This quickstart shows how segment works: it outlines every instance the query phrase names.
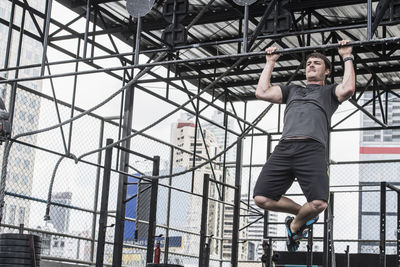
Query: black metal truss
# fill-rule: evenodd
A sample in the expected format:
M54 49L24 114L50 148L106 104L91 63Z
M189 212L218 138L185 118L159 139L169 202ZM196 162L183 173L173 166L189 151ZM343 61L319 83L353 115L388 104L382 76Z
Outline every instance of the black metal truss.
M168 66L168 77L163 77L151 70L146 71L152 78L140 78L134 87L178 107L179 105L168 98L168 89L173 87L187 94L189 98L196 95L187 89L186 82L193 84L200 91L206 89L212 97L211 102L200 96L188 106L181 109L196 116L196 125L201 128L199 119L214 123L200 113L207 107L211 106L225 113L226 117L234 118L242 126L239 133L230 129L225 125L219 127L225 130L225 136L229 133L240 135L249 123L237 114L232 102L237 101L247 102L255 99L254 90L265 62L263 53L246 58L242 57L230 57L228 50L240 55L243 45L245 11L231 0L226 0L215 5L199 7L190 7L188 16L182 21L186 25L190 25L189 40L186 44L170 48L162 43L161 32L167 24L162 16L162 0L157 1L152 11L142 19L142 27L132 18L119 16L108 10L105 4L121 4L121 1L109 0L55 0L77 13L68 23L62 23L50 17L42 31L38 22L39 18L45 22L47 13L32 9L26 0L8 0L17 6L26 10L25 16L30 16L38 33L26 31L18 22L12 22L10 26L7 20L0 18L0 23L31 38L57 50L72 58L68 63L85 64L120 80L125 84L134 78L130 67L135 64L138 53L144 54L150 58L142 69L153 64ZM365 30L367 38L372 38L377 29L379 38L387 38L392 27L398 27L400 20L382 21L383 11L377 12L373 21L371 9L365 16L356 18L327 18L322 14L324 9L356 5L366 5L366 1L346 0L316 1L318 0L291 0L290 7L295 24L291 30L287 32L264 35L260 33L262 22L267 14L265 1L258 1L249 8L249 52L261 51L266 47L274 44L284 48L300 47L298 51L282 55L272 80L273 83L301 82L305 79L299 68L303 63L306 51L305 46L311 46L318 41L322 44L334 43L343 38L359 41L366 39L356 35L355 31ZM400 79L389 78L400 73L400 54L396 53L400 46L399 42L372 42L354 47L356 72L358 79L356 93L350 101L356 108L377 123L378 127L363 129L398 129L399 125L389 125L388 116L388 94L399 99ZM343 68L335 48L330 47L327 52L333 61L332 80L343 76ZM221 31L212 36L202 37L199 32L217 23L221 28L232 25L237 26L234 31ZM102 64L101 59L116 57L124 68L123 76ZM144 85L155 82L165 82L167 91L165 96L151 91ZM62 46L64 40L73 40L85 48L83 55ZM124 109L125 117L133 107L132 99L133 87L131 92L126 94ZM120 53L115 38L132 46L132 53ZM86 20L85 28L80 31L75 30L70 26L80 20ZM347 131L337 126L357 112L356 110L331 127L333 131ZM95 38L103 35L107 36L112 46L107 47ZM50 74L50 65L61 63L43 61L33 67L47 67ZM121 171L129 160L129 155L122 153L120 164ZM6 66L0 71L17 70L33 66L20 66ZM251 135L271 135L263 129L256 127ZM132 121L124 125L125 136L131 131ZM159 57L165 52L163 62L154 63L154 58ZM95 48L102 51L106 56L95 56ZM215 104L216 99L224 102L224 109ZM15 79L12 84L14 88L22 88ZM135 47L134 39L140 36L139 46ZM227 112L227 104L233 108L233 112ZM166 61L181 60L177 65ZM69 148L64 140L65 151L69 154ZM224 191L225 175L220 189ZM381 1L386 8L389 1ZM207 106L200 109L200 101ZM363 130L361 127L346 130ZM366 92L372 92L371 96L366 97ZM45 33L51 24L51 32ZM129 150L129 145L127 141L125 149ZM83 73L76 72L75 78ZM239 231L236 224L235 234ZM215 56L215 60L208 59ZM90 29L89 22L93 25Z
M52 18L50 22L58 29L49 33L48 43L45 39L45 34L39 31L39 35L25 31L25 34L69 55L77 60L88 59L85 63L101 70L101 64L94 63L95 56L93 52L94 47L119 58L122 65L133 64L133 59L128 55L121 55L112 38L117 38L131 45L132 39L136 34L136 21L131 18L128 19L115 15L102 4L118 1L94 0L88 2L84 0L69 1L63 0L56 0L77 13L77 17L73 18L69 23L63 24ZM251 44L258 40L257 44L253 46L253 51L262 50L269 41L268 45L275 43L284 47L291 47L285 44L290 40L300 46L309 45L312 38L319 38L325 43L336 38L349 38L353 40L358 40L351 31L362 29L369 30L372 21L368 21L367 13L364 18L351 18L329 19L321 15L321 10L333 7L347 6L365 4L365 1L335 1L290 1L290 10L300 14L296 20L296 24L291 31L270 35L259 35L260 24L268 4L263 1L259 1L250 6L250 15L249 20L255 28L255 35L250 32ZM237 45L239 52L243 34L241 30L234 32L217 34L212 38L202 39L189 32L190 39L188 44L171 49L162 44L160 33L166 25L162 16L161 5L163 1L156 1L155 7L148 15L144 17L141 32L140 52L149 55L154 55L162 51L169 51L170 57L177 59L182 58L179 51L192 51L199 55L224 55L223 49ZM261 72L265 60L263 56L244 59L241 64L222 79L218 88L208 93L220 95L225 89L234 94L233 101L246 101L255 99L254 92L258 74ZM355 47L353 52L357 55L371 54L375 56L361 57L356 61L357 67L356 71L357 75L376 75L383 79L382 75L396 73L400 70L399 56L395 52L400 46L397 42L384 45L375 45ZM221 74L237 60L225 58L211 62L206 60L173 65L170 70L189 81L197 87L203 88L217 76ZM231 0L227 0L223 5L204 7L200 15L194 19L193 8L189 8L189 14L182 23L198 29L214 23L225 23L236 22L240 25L243 18L243 8L236 5ZM278 83L286 82L290 77L293 82L303 80L304 76L296 70L298 65L304 58L304 53L300 52L295 54L283 55L280 59L281 66L275 69L280 74L274 75L273 82ZM69 39L79 39L83 41L85 47L92 45L91 56L78 57L62 47L62 41ZM19 7L25 7L35 24L39 28L34 16L44 19L46 15L30 7L27 1L14 1ZM80 19L84 19L86 13L86 21L91 21L94 25L91 30L87 27L82 33L71 29L69 25ZM108 35L114 47L111 49L100 44L94 38L99 35ZM397 25L399 21L392 20L381 22L382 34L386 34L386 27ZM340 77L342 70L340 66L342 62L335 61L334 66L333 77ZM386 88L400 89L399 82L386 82ZM180 78L172 76L161 79L169 85ZM366 86L366 82L362 82L357 85L362 90L374 90L373 86ZM372 31L381 19L383 12L378 12ZM155 79L142 79L137 83L146 83L155 81ZM108 74L117 77L113 72L105 70ZM367 68L364 66L371 63L377 63ZM18 25L11 25L14 29L19 30ZM7 24L6 20L0 19L0 23ZM380 64L389 60L391 64ZM126 71L127 79L130 79L128 70ZM69 33L61 36L61 31ZM87 13L87 7L90 7L90 13Z

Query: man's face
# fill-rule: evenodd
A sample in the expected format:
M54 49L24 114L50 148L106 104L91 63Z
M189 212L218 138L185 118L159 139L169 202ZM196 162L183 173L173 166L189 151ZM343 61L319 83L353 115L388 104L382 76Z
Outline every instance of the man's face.
M326 76L330 73L330 72L329 68L328 70L326 69L324 61L321 59L312 57L307 60L306 65L306 80L309 81L325 81Z

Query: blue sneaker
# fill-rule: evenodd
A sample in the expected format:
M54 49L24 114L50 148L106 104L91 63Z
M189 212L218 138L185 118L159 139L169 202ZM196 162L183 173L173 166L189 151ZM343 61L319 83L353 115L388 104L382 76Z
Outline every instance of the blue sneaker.
M285 220L285 224L287 233L287 240L286 242L288 251L290 252L294 252L298 250L300 244L298 235L293 233L292 232L290 229L290 225L294 218L295 217L289 216L287 216Z
M300 228L299 233L301 233L301 238L299 239L306 238L310 229L312 225L318 221L319 217L320 216L316 216L316 217L311 219L308 221Z

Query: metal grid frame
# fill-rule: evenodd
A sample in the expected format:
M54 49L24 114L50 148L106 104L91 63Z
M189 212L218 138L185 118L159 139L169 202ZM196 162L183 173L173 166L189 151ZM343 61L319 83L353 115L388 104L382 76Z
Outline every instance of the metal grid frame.
M252 125L246 118L227 110L226 105L235 102L243 102L246 108L247 102L255 99L254 92L257 74L261 72L265 52L255 52L271 44L280 45L283 55L272 82L292 81L300 84L304 76L293 65L302 65L305 52L320 49L329 51L333 62L332 83L341 75L342 69L333 45L327 44L342 38L350 38L355 46L357 83L357 90L351 101L354 106L375 121L380 126L365 128L338 128L350 115L332 127L332 132L383 129L399 129L400 125L387 125L387 101L383 101L381 96L390 93L395 96L400 96L395 90L400 88L398 73L399 64L398 58L399 36L397 27L400 21L392 18L382 22L382 11L376 11L373 21L373 1L317 1L291 1L290 6L295 23L294 29L288 32L263 35L260 31L263 19L271 12L274 1L267 2L259 1L253 5L242 8L230 1L192 1L184 24L188 26L189 40L187 44L171 48L162 44L160 36L162 30L166 25L162 18L162 1L157 1L152 11L142 19L136 20L128 16L123 7L123 1L106 0L102 1L75 1L57 0L78 15L67 23L61 23L51 16L53 0L47 0L44 12L31 8L29 1L11 0L12 10L9 21L0 18L0 23L9 27L9 36L5 56L9 54L12 31L21 31L20 40L25 35L43 44L43 60L36 65L24 66L17 62L16 66L8 66L8 58L0 72L17 71L40 66L40 76L18 78L18 74L13 78L2 78L1 83L11 84L12 96L18 88L52 99L20 84L25 81L71 76L76 77L88 73L101 72L121 80L126 85L123 108L119 120L120 130L119 137L127 137L132 131L133 90L137 89L153 94L144 87L146 83L161 81L166 83L166 96L152 95L185 110L184 106L169 100L169 86L188 93L191 98L188 103L198 101L224 112L229 117L236 119L243 127L241 133L233 132L236 136L267 136L271 139L271 134L280 134L280 118L278 118L278 131L270 133L256 126L250 135L243 130ZM120 179L118 203L123 203L130 154L122 150L118 156ZM97 70L55 74L50 74L50 66L75 62L77 71L80 64L86 64ZM17 7L31 17L39 34L25 30L23 21L20 25L12 20ZM47 62L46 55L47 47L51 47L75 59L56 62ZM78 47L83 46L83 55L69 51L56 43L64 40L78 40ZM373 109L371 114L359 101L365 91L373 91ZM119 53L114 37L130 45L136 42L133 52ZM108 67L102 65L101 60L107 58L117 58L122 66ZM161 76L151 70L154 66L168 66L168 78ZM107 35L114 48L109 48L97 41L96 37ZM240 237L234 236L235 247L232 251L232 265L237 266L237 244ZM75 21L85 21L85 27L79 32L70 27ZM190 93L185 86L188 82L199 88L199 94ZM64 139L65 153L49 152L72 158L69 147ZM116 236L123 234L122 220L117 220ZM117 206L117 218L124 218L124 206ZM198 118L207 120L198 108L195 112L186 109ZM150 60L144 64L139 64L139 55L146 55ZM226 104L224 109L213 103L220 99ZM212 96L212 101L207 100L200 95L205 92ZM106 55L96 56L94 52L95 48L103 51ZM380 108L382 118L375 117L376 108ZM141 79L144 73L151 75L154 79ZM129 150L129 139L120 146ZM11 98L9 109L13 115L14 104ZM141 69L140 74L134 76L133 69ZM235 191L240 193L240 183L236 183ZM239 212L239 202L235 202L235 212ZM228 132L233 131L224 126L216 125ZM123 76L116 74L115 70L123 70ZM238 232L239 226L236 220L234 233ZM73 101L69 106L72 111L76 109ZM43 31L37 20L43 20ZM389 1L381 1L383 5L389 5ZM326 18L333 15L338 16L331 20ZM50 33L50 26L58 28ZM235 169L240 170L240 159ZM373 38L376 29L379 37ZM235 177L240 181L240 172ZM254 33L248 38L248 32ZM374 104L377 99L379 107ZM214 38L209 38L211 32Z

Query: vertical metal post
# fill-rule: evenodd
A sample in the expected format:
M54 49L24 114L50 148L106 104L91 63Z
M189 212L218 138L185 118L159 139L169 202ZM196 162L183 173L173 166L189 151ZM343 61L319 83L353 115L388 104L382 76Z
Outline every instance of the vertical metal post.
M323 248L323 266L326 267L331 267L332 265L332 261L335 259L332 259L333 247L333 221L334 199L334 195L331 191L330 195L329 204L327 209L325 210L324 215L324 227Z
M22 46L24 34L25 28L24 30L25 24L25 20L26 10L27 9L23 8L21 20L21 24L19 38L17 56L16 62L16 66L19 67L21 59L22 50ZM9 121L11 125L11 127L13 127L13 123L15 110L14 111L15 106L15 102L17 87L17 82L12 82L11 92L9 106L9 113L10 113L9 117ZM15 69L15 78L19 78L19 69Z
M254 129L252 129L252 131L250 147L249 171L249 177L247 197L247 205L250 206L251 187L251 185L252 169L253 157L254 139Z
M328 236L329 232L328 225L328 220L329 218L328 213L329 205L328 207L324 213L324 217L323 242L323 265L324 267L328 267L329 258L328 253L329 255L328 240Z
M172 177L170 177L169 176L168 186L169 184L168 190L168 194L167 211L167 215L166 226L167 226L165 238L164 255L164 264L168 264L169 248L169 239L170 223L171 203L171 197ZM174 147L171 146L170 149L171 149L170 154L170 159L169 174L172 176L173 172L174 152Z
M226 150L227 144L228 146L227 140L228 142L228 126L229 122L227 112L228 95L228 91L226 89L224 92L224 116L223 120L224 132L224 139L223 150ZM226 183L226 179L227 169L226 167L227 153L224 153L223 156L223 167L222 180L224 184ZM225 187L223 184L222 189L222 198L224 198L220 200L224 201L225 199Z
M249 5L246 3L244 7L244 21L243 38L243 53L247 53L248 47L248 29L249 11Z
M98 236L98 241L96 257L96 267L103 267L104 257L105 239L107 227L108 208L108 204L110 183L111 168L112 158L112 147L106 149L105 155L105 159L103 176L102 195L101 202L99 223ZM107 139L106 144L107 146L113 143L113 139Z
M207 230L208 207L208 203L209 187L210 174L206 173L204 175L203 185L202 210L201 219L200 240L199 261L199 267L203 267L207 264L209 264L205 262L205 250L206 246Z
M328 225L329 229L328 240L329 258L329 262L328 267L334 267L336 266L335 261L335 256L333 240L333 231L334 203L334 193L331 192L330 196L329 207L328 205L329 210L328 215Z
M380 247L379 263L379 267L386 267L386 215L386 182L381 182L380 195L380 244L379 249Z
M150 264L153 260L153 254L155 237L156 229L157 202L158 192L158 186L159 180L154 178L151 182L151 194L150 198L151 200L150 205L149 222L147 244L147 251L146 262ZM153 161L153 171L152 175L154 176L158 176L159 174L160 162L160 157L158 156L154 156Z
M5 56L4 67L7 68L9 63L9 58L12 39L12 30L14 21L15 9L15 0L12 1L12 6L11 10L7 41L7 44ZM12 126L13 112L14 114L15 95L13 99L12 97L15 93L15 89L11 94L9 105L10 119L10 123ZM0 225L3 219L5 219L5 209L6 211L5 205L4 198L0 203ZM4 148L3 153L3 160L6 160L6 151ZM9 141L7 140L5 143L5 147L8 146ZM21 32L23 28L23 25L21 25ZM5 93L6 86L4 89L3 93ZM2 172L6 171L3 168ZM1 98L4 95L0 95ZM18 69L15 71L18 72ZM3 208L4 210L4 215L3 212Z
M141 34L142 24L142 20L140 16L137 19L137 28L136 37L135 52L135 56L134 63L135 65L139 63L140 44Z
M238 21L239 26L238 24L238 35L242 34L243 22L242 18L241 20L240 18ZM240 42L240 41L236 44L238 45L237 48L237 54L239 54L242 50L242 42L244 41Z
M10 53L11 46L12 40L12 36L13 26L15 14L15 0L13 0L12 3L10 15L8 32L6 50L5 55L4 68L8 68Z
M367 40L371 40L373 35L372 32L372 0L368 0L367 3Z
M169 91L170 83L167 82L166 85L166 99L170 98L169 97ZM169 80L171 72L171 65L168 65L167 70L167 79ZM172 57L168 56L168 60L172 60Z
M50 24L51 13L52 5L52 1L54 0L47 0L46 15L45 28L44 32L43 47L42 56L41 71L40 76L44 76L46 57L48 44L48 40Z
M92 236L91 245L90 256L90 260L93 261L94 257L94 251L96 235L95 237L96 228L97 216L98 199L100 182L100 175L101 169L102 168L98 167L96 173L96 181L94 199L93 209L94 213L93 212L92 229ZM104 120L101 120L100 132L99 139L99 148L101 148L103 143L104 127ZM102 160L102 152L99 152L98 155L97 164L100 165Z
M239 140L237 143L236 167L235 170L235 183L234 206L233 222L232 237L232 243L231 264L232 267L237 267L238 265L239 238L240 211L241 184L242 168L242 140Z
M265 210L264 213L263 232L263 241L262 243L264 254L262 257L262 261L265 260L264 262L266 265L266 267L272 267L272 256L273 252L272 245L272 238L267 234L269 234L268 230L269 226L269 211Z
M269 227L269 211L265 210L264 213L263 233L263 237L264 241L262 242L267 242L266 240L269 236L269 231L268 233ZM268 160L271 155L271 147L272 139L271 134L268 134L267 137L267 159L265 160ZM271 241L268 245L272 247L272 242ZM268 259L270 262L271 264L271 261L272 260ZM271 255L270 255L271 257L273 256Z
M84 41L83 54L83 58L86 58L87 52L88 35L90 19L91 7L91 0L85 0L87 1L86 12L86 23L85 28Z
M124 232L124 224L126 204L125 205L128 177L125 175L120 173L119 178L118 190L117 205L115 227L114 243L113 256L113 267L120 267L122 263L123 238ZM133 86L126 90L124 100L125 100L124 107L124 113L122 123L121 125L123 126L122 137L125 137L131 134L133 113L134 91L134 86ZM122 150L120 160L120 164L119 168L126 173L130 172L128 168L129 164L129 153ZM130 138L123 143L123 147L130 149Z
M95 35L97 23L98 10L96 6L93 6L94 11L93 20L93 26L92 30L93 34L92 38L91 55L90 57L92 58L94 57L95 41L96 33Z
M310 227L308 235L307 252L306 257L307 267L312 267L313 265L313 226Z

